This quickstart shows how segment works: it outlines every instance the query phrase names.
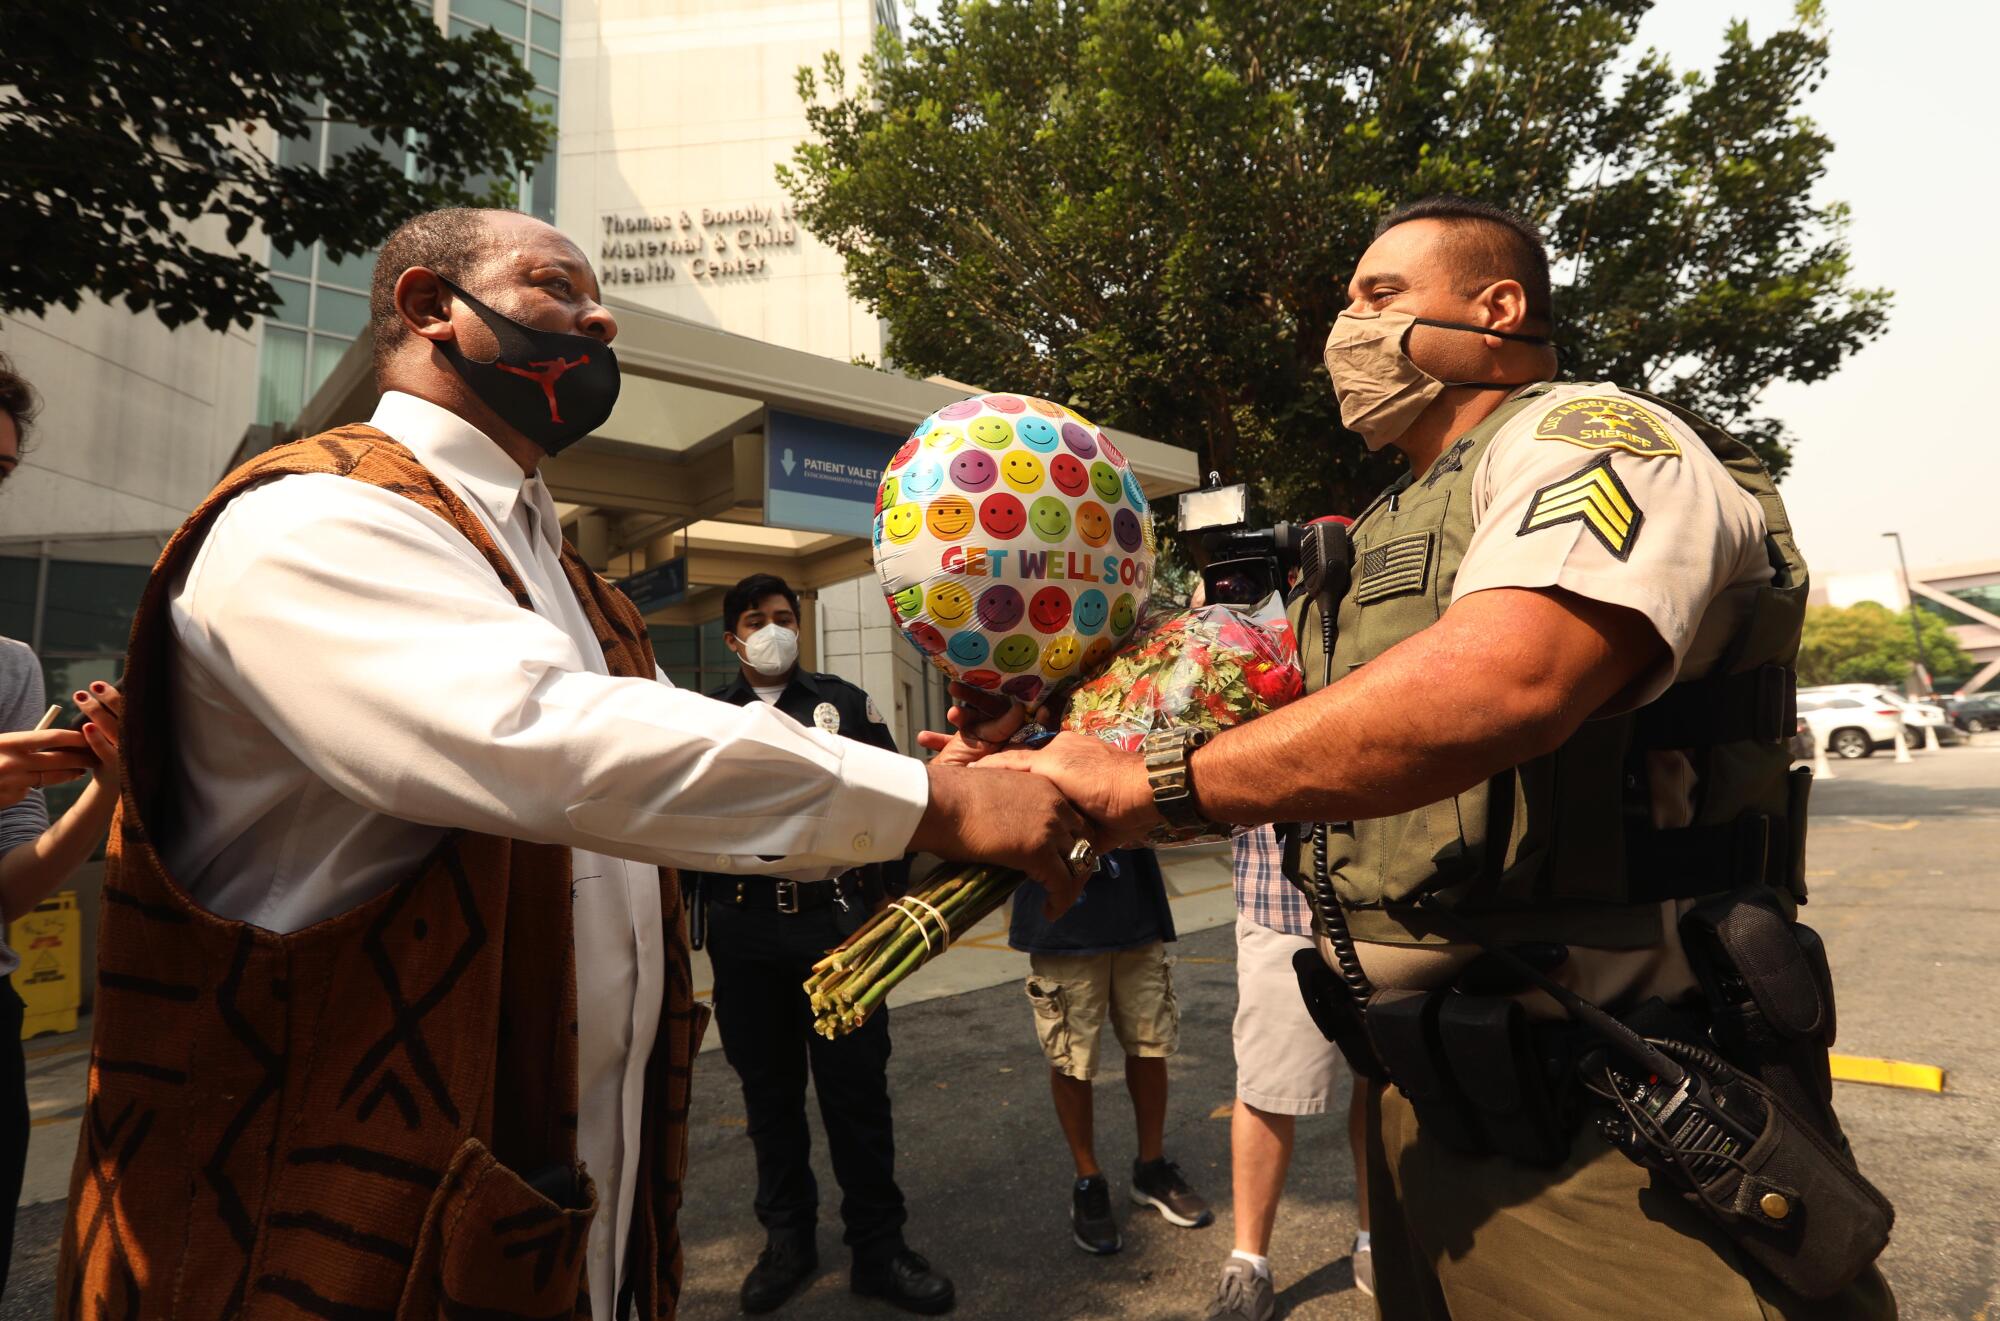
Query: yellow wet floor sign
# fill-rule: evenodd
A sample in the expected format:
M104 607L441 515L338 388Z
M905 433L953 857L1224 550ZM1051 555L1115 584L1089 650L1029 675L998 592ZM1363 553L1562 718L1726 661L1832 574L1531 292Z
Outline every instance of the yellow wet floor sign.
M1874 1084L1940 1093L1943 1082L1943 1070L1936 1066L1901 1061L1837 1054L1830 1054L1831 1073L1833 1080Z
M81 925L74 892L64 891L42 901L34 909L8 925L8 941L22 962L11 980L25 1007L22 1034L24 1040L47 1033L75 1031L80 1003L80 967Z

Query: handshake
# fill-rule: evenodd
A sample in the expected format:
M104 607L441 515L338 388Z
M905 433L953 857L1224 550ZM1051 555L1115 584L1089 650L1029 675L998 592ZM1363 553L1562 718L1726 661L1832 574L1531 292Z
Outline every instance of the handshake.
M1027 710L1011 701L998 712L985 705L994 698L955 682L950 688L955 704L947 715L956 733L923 732L918 741L936 754L929 766L930 802L909 847L955 861L989 861L1025 872L1049 892L1045 913L1051 919L1072 906L1093 869L1095 853L1133 844L1160 823L1141 754L1119 750L1087 735L1064 733L1033 751L1006 743L1026 724ZM1047 709L1036 713L1039 721L1050 722Z

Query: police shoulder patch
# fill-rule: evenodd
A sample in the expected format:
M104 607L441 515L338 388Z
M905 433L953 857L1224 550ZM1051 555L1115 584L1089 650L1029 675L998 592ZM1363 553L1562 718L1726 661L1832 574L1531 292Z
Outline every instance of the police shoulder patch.
M1562 441L1588 449L1618 449L1643 457L1680 456L1680 442L1660 418L1635 402L1619 396L1586 395L1563 400L1550 407L1538 421L1534 434L1536 439Z
M872 723L879 724L886 723L872 697L868 695L865 699L866 704L865 713L867 720Z
M1642 528L1644 515L1612 467L1611 455L1605 454L1573 473L1539 489L1532 498L1517 534L1522 536L1567 522L1582 522L1616 559L1627 560Z

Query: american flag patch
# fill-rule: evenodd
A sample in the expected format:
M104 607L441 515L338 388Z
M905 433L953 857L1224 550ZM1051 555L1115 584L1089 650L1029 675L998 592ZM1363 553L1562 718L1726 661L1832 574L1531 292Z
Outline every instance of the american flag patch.
M1391 539L1362 553L1355 593L1355 602L1361 606L1390 597L1421 592L1427 587L1431 564L1433 532L1427 530Z

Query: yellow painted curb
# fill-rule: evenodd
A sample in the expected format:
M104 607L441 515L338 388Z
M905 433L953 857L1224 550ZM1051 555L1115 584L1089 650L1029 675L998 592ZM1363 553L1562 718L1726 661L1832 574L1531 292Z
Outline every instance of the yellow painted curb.
M1941 1093L1943 1082L1943 1070L1936 1066L1901 1061L1834 1054L1829 1055L1833 1080L1864 1083Z

